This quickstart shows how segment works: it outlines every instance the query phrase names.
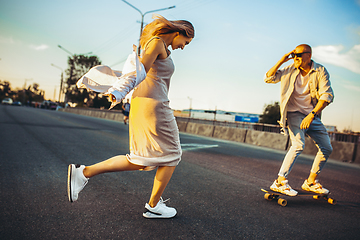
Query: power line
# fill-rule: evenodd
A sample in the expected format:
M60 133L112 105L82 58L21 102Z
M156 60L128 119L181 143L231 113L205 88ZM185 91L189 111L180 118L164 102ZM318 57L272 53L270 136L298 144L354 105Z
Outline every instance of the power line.
M115 63L109 66L111 67L111 68L121 63L126 61L127 57L123 58L125 59L120 60L120 61Z
M190 12L188 11L193 10L195 9L211 3L217 0L203 0L197 1L190 0L186 1L181 1L181 2L177 4L177 9L172 12L176 14L181 14L185 12Z
M132 24L134 25L129 26L105 42L101 44L97 47L95 49L93 52L96 52L97 54L105 52L109 50L119 44L123 41L128 38L130 33L133 31L134 31L134 26L136 25Z

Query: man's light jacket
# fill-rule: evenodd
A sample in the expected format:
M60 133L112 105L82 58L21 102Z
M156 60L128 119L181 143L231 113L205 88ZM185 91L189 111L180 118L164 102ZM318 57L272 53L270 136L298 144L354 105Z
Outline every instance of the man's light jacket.
M300 70L294 67L294 63L282 69L278 70L274 76L265 77L264 81L267 83L276 83L281 82L280 99L280 108L281 118L279 123L282 128L282 132L286 134L285 127L286 127L287 107L290 97L294 90L294 86L296 78L300 74ZM325 67L313 61L312 67L309 73L309 85L312 105L315 107L319 100L323 100L330 103L334 100L334 94L329 80L330 76Z

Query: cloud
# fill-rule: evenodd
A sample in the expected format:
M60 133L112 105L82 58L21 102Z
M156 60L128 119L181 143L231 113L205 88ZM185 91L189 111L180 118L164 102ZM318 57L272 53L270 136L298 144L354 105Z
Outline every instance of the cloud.
M30 49L31 48L35 50L38 51L47 50L45 49L49 48L49 46L44 44L42 44L37 46L35 45L30 45Z
M360 87L359 86L349 85L344 85L345 88L350 90L360 92Z
M15 44L19 45L23 45L23 43L22 42L18 40L13 38L14 37L8 37L0 36L0 44L11 44L11 45ZM28 46L31 47L29 48L36 50L36 51L40 51L45 50L49 48L49 46L45 44L37 45L32 44Z
M360 92L360 87L358 83L356 83L346 80L342 80L341 83L342 86L347 89L351 91L353 91Z
M352 47L349 51L342 53L344 47L341 45L336 46L330 45L326 46L322 46L314 47L313 50L313 57L321 63L327 63L342 67L347 69L355 73L356 73L360 74L360 45L356 45Z
M6 37L0 36L0 43L5 44L14 44L15 42L12 37Z

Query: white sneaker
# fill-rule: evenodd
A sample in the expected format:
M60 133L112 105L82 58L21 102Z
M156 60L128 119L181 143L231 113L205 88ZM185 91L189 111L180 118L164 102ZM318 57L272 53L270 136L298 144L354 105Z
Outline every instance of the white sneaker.
M277 178L272 185L270 187L271 190L277 192L279 192L285 194L289 196L295 196L299 193L298 192L291 188L289 184L288 185L288 180L285 180L280 183L280 185L277 180Z
M70 164L68 168L68 179L67 186L69 201L72 202L77 201L79 192L83 189L88 182L88 178L84 177L83 171L85 167L84 165L80 165Z
M308 183L307 179L306 179L303 184L302 187L303 190L308 191L309 191L321 194L328 194L329 192L329 190L325 188L323 188L321 184L317 181L319 180L315 180L315 183L309 184L311 183Z
M177 213L176 209L171 207L167 207L165 203L168 199L164 201L163 200L161 196L160 200L157 205L153 208L147 203L146 202L145 207L147 211L143 213L143 216L146 218L170 218L174 217Z

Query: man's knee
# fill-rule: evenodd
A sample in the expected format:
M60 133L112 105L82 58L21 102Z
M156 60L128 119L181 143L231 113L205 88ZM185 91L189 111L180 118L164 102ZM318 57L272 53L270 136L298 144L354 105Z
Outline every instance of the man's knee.
M293 142L291 147L293 151L294 150L296 152L300 153L304 150L305 146L305 144L297 143L295 143Z
M322 146L321 150L325 156L330 156L331 152L332 154L333 148L331 144L328 145L323 147Z

